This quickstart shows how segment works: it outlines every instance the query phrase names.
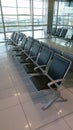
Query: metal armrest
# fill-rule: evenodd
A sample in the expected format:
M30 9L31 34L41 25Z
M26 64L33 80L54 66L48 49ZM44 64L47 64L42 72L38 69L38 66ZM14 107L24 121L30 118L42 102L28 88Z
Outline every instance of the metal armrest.
M36 69L46 67L46 65L41 65L34 68L35 71Z
M29 56L25 59L27 60L32 58L36 58L38 56Z
M50 87L52 85L61 81L63 81L63 79L56 79L58 80L54 80L49 83L48 82L48 87Z
M22 53L24 53L25 55L24 50L22 50L17 54L15 55L18 56L22 56Z

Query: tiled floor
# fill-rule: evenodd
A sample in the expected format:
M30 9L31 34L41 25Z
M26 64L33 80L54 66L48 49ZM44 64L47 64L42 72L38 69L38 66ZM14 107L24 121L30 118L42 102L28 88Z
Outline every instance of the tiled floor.
M17 60L11 54L9 50L7 50L4 44L0 44L0 130L73 130L73 87L73 79L71 79L70 79L68 83L67 78L64 84L65 88L61 89L63 97L67 98L68 100L67 102L61 103L57 102L52 105L51 107L44 111L41 109L46 103L49 99L50 91L42 91L38 92L23 68ZM70 81L70 86L69 87L69 83ZM67 84L67 89L66 87Z

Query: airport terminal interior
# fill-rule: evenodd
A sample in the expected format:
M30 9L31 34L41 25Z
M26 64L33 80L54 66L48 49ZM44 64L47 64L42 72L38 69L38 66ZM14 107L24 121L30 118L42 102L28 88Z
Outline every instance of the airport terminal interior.
M73 130L73 0L0 0L0 130ZM26 68L32 68L33 72L28 73ZM62 61L64 65L60 65ZM56 83L55 80L59 80ZM36 49L39 47L39 50ZM29 45L30 47L28 51ZM37 54L35 54L37 50ZM57 74L59 77L58 79ZM48 57L48 62L47 60Z

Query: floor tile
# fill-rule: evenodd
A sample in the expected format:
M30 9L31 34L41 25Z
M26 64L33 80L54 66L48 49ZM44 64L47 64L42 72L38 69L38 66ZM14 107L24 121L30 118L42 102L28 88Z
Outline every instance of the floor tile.
M0 90L6 88L11 88L12 86L12 82L9 76L8 77L6 76L2 77L1 75L0 78Z
M72 130L73 130L73 113L69 115L64 118L64 119L70 127Z
M44 111L41 109L44 104L43 101L44 103L44 99L40 98L39 98L34 101L24 102L26 103L22 104L23 106L23 108L29 121L31 125L31 129L33 130L43 126L43 125L47 125L46 124L51 122L57 119L58 119L58 115L56 109L54 107L50 107L50 108Z
M73 87L71 88L71 87L67 89L72 93L73 93Z
M3 111L0 111L0 130L27 130L25 129L29 130L29 127L23 112L20 106L18 104L17 106L10 108L7 109Z
M50 124L39 129L40 130L71 130L69 126L67 125L63 119L60 119Z
M65 115L69 114L73 112L73 94L66 89L64 89L61 94L63 98L64 96L64 98L68 100L65 102L55 102L55 104L54 104L56 107L58 111L59 116L67 116Z
M7 88L9 89L4 89L0 90L0 99L4 99L11 96L15 96L14 95L16 92L14 88Z
M14 95L14 96L9 97L4 99L0 99L0 111L6 109L10 107L12 107L18 104L19 104L18 98Z

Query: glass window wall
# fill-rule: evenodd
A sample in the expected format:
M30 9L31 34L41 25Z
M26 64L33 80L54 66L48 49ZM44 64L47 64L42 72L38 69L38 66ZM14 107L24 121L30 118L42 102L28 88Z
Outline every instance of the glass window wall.
M67 28L69 31L70 32L66 35L70 37L73 33L73 2L69 1L65 1L59 0L61 1L57 0L59 1L56 0L54 3L54 7L53 20L53 26L58 27L56 28L60 27Z
M26 34L34 37L35 38L40 38L38 37L42 38L45 36L41 34L43 34L46 29L47 31L47 17L46 12L49 10L46 8L47 2L49 0L0 0L2 5L2 11L0 15L0 17L3 17L3 21L0 20L0 30L2 30L1 32L3 32L3 29L2 23L4 20L4 24L5 32L6 36L10 36L11 32L16 31L21 31ZM38 35L36 34L37 30L39 31Z

